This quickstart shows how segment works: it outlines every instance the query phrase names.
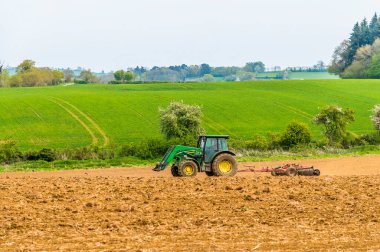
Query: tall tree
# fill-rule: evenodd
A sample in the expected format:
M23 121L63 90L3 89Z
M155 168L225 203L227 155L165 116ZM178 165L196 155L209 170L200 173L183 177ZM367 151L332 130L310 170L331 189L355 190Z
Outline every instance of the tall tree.
M89 70L85 70L81 71L79 78L83 81L87 83L95 83L99 82L99 79L92 73L90 69Z
M116 81L121 81L123 80L125 75L125 71L123 70L119 70L114 73L114 77Z
M361 46L366 45L368 45L373 43L373 40L371 40L371 34L367 19L366 18L361 22L360 26L361 34Z
M370 34L371 42L375 41L375 39L380 37L380 24L379 19L377 15L377 13L375 13L371 20L370 24L369 25Z
M206 74L210 74L212 70L210 66L209 65L204 63L205 64L201 64L200 67L200 76L204 76Z
M68 68L63 71L64 75L64 81L67 83L72 82L72 81L74 77L74 71Z
M142 77L145 72L147 72L147 69L141 66L142 67L137 66L137 67L133 69L133 73L137 76L139 76L139 80L142 81L143 78Z
M23 73L27 72L31 70L35 67L35 62L32 60L24 60L23 62L18 65L16 69L17 73Z
M259 61L257 62L250 62L246 63L245 67L244 68L245 71L250 72L258 73L261 72L265 72L265 64L263 62Z
M361 39L361 31L359 23L357 22L354 26L354 27L349 40L349 52L347 61L348 65L347 66L351 64L353 60L356 53L356 50L362 46Z
M347 134L347 127L349 123L355 121L354 110L350 109L351 108L343 109L335 105L329 105L321 110L320 113L315 116L314 121L317 124L324 125L325 128L324 133L328 140L330 145L332 146L340 142Z
M126 71L123 77L123 80L126 82L128 82L132 80L133 80L134 74L133 76L133 72L128 71L127 73Z
M200 75L200 67L197 65L192 65L188 67L186 75L187 78L192 78L199 77Z

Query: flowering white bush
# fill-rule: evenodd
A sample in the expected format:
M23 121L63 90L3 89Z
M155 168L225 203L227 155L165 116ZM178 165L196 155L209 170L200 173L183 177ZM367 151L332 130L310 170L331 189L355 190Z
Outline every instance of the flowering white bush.
M380 131L380 105L375 105L373 109L372 108L373 116L372 114L371 119L376 129L376 130Z

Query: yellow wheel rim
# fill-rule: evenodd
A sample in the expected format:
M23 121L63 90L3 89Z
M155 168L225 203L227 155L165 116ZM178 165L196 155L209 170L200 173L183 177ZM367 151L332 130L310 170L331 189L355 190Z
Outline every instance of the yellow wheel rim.
M219 163L219 170L223 173L225 174L231 172L233 168L233 163L228 160L223 160L223 161Z
M186 165L183 170L185 175L189 176L193 174L194 172L194 167L190 165Z

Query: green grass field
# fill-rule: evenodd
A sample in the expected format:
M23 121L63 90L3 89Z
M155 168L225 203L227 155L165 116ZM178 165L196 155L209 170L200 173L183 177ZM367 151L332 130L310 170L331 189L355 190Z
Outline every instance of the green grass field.
M101 145L137 142L144 139L161 137L159 130L158 108L166 106L172 101L182 100L187 103L202 105L204 114L203 126L209 134L229 134L234 138L251 137L256 134L266 134L270 132L281 132L291 120L298 120L309 124L316 138L321 137L320 129L311 123L313 116L326 104L337 104L344 107L350 107L356 110L356 122L350 126L351 130L357 133L371 132L373 128L369 119L371 107L380 103L380 80L306 80L304 81L277 81L222 83L160 84L132 85L82 85L36 88L24 88L0 89L0 139L13 138L22 150L48 148L64 148L86 146L92 143Z
M339 79L339 76L331 74L327 72L289 72L288 77L288 79L293 80L313 80L332 79ZM267 72L259 73L258 72L257 77L266 78L275 78L279 75L281 75L284 73L281 71L279 72Z
M331 74L327 72L290 72L288 78L291 79L298 79L309 80L328 79L339 79L339 76Z

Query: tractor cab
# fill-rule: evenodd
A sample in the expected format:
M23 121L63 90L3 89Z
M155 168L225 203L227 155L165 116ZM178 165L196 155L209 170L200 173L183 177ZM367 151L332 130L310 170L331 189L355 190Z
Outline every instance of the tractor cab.
M198 141L197 147L202 150L202 152L204 156L204 162L206 163L210 163L215 155L216 154L223 151L228 151L227 139L230 137L226 135L207 135L205 136L199 136Z

